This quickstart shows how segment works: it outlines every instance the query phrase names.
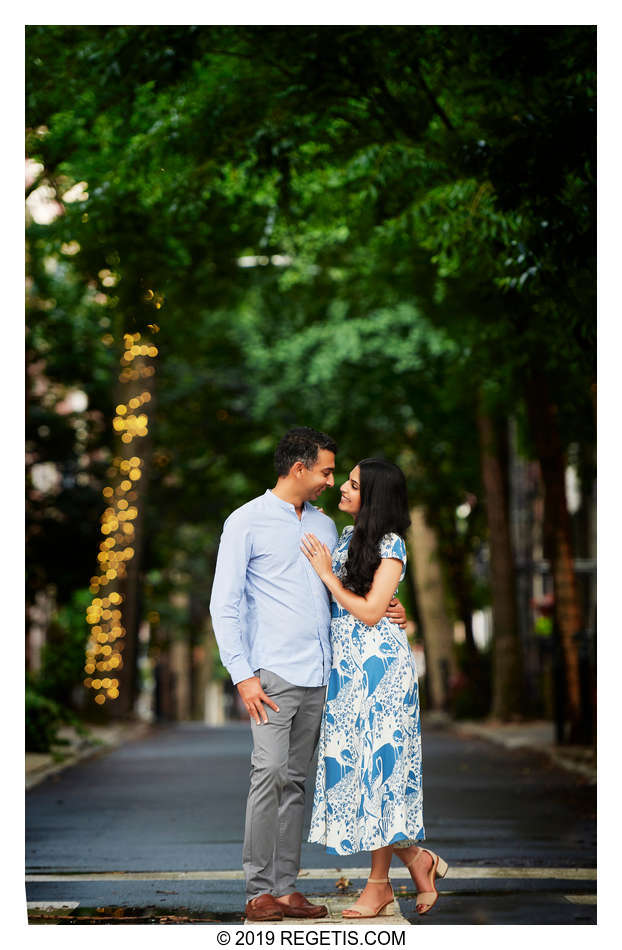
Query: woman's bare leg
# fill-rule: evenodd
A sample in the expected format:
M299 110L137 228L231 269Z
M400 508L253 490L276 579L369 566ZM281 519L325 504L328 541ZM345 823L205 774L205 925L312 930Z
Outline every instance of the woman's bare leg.
M376 884L367 882L357 902L343 914L349 916L348 911L353 911L352 916L356 916L357 905L364 905L369 908L375 908L380 907L387 903L392 897L392 891L389 883ZM390 845L371 852L371 868L369 877L374 881L387 879L393 853L393 849Z

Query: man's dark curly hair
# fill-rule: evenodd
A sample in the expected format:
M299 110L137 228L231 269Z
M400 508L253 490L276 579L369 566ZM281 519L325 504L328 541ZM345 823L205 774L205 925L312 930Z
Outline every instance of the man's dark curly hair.
M274 463L277 475L281 477L287 476L292 466L299 460L308 469L312 468L317 461L319 449L324 449L333 453L337 453L337 444L331 437L326 434L307 427L295 427L286 432L277 446L274 456Z

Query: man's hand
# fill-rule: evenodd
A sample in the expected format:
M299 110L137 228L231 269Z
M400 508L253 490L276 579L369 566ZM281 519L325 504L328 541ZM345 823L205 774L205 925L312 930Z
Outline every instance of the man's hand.
M406 612L404 607L398 599L394 598L390 603L385 614L391 621L399 626L403 629L406 629Z
M253 676L237 683L237 689L251 718L255 720L256 724L265 723L268 721L263 704L264 703L277 712L280 711L278 707L265 693L257 676Z

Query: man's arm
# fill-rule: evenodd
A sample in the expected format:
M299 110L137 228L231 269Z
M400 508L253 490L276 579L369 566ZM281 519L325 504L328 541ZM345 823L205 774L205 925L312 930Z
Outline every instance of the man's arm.
M234 520L228 519L224 526L219 548L210 604L212 622L222 661L237 688L250 715L258 723L268 721L262 702L277 711L277 707L264 692L259 681L251 667L243 639L240 618L240 607L244 594L247 567L251 553L251 539L248 529Z
M240 606L243 599L246 579L246 572L251 550L251 540L248 530L236 520L228 519L225 523L220 541L210 603L210 612L222 662L230 674L234 684L253 675L243 638L240 617Z

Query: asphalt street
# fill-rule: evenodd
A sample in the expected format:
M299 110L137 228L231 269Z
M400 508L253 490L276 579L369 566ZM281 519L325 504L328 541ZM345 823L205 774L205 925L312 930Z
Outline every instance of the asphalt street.
M241 855L244 814L249 775L250 729L241 722L214 729L195 722L155 727L145 737L71 766L28 791L26 803L27 845L26 895L32 924L51 921L82 922L98 917L115 920L170 918L241 923L244 900ZM596 924L596 790L585 778L559 768L535 751L505 749L482 739L461 737L450 729L426 728L424 720L424 818L428 846L448 860L449 874L438 886L443 895L430 914L417 918L413 885L396 858L391 873L404 920L414 925L459 924ZM320 846L303 844L300 890L310 897L354 895L362 887L367 856L341 857L327 854ZM307 796L307 824L312 799L312 769Z

